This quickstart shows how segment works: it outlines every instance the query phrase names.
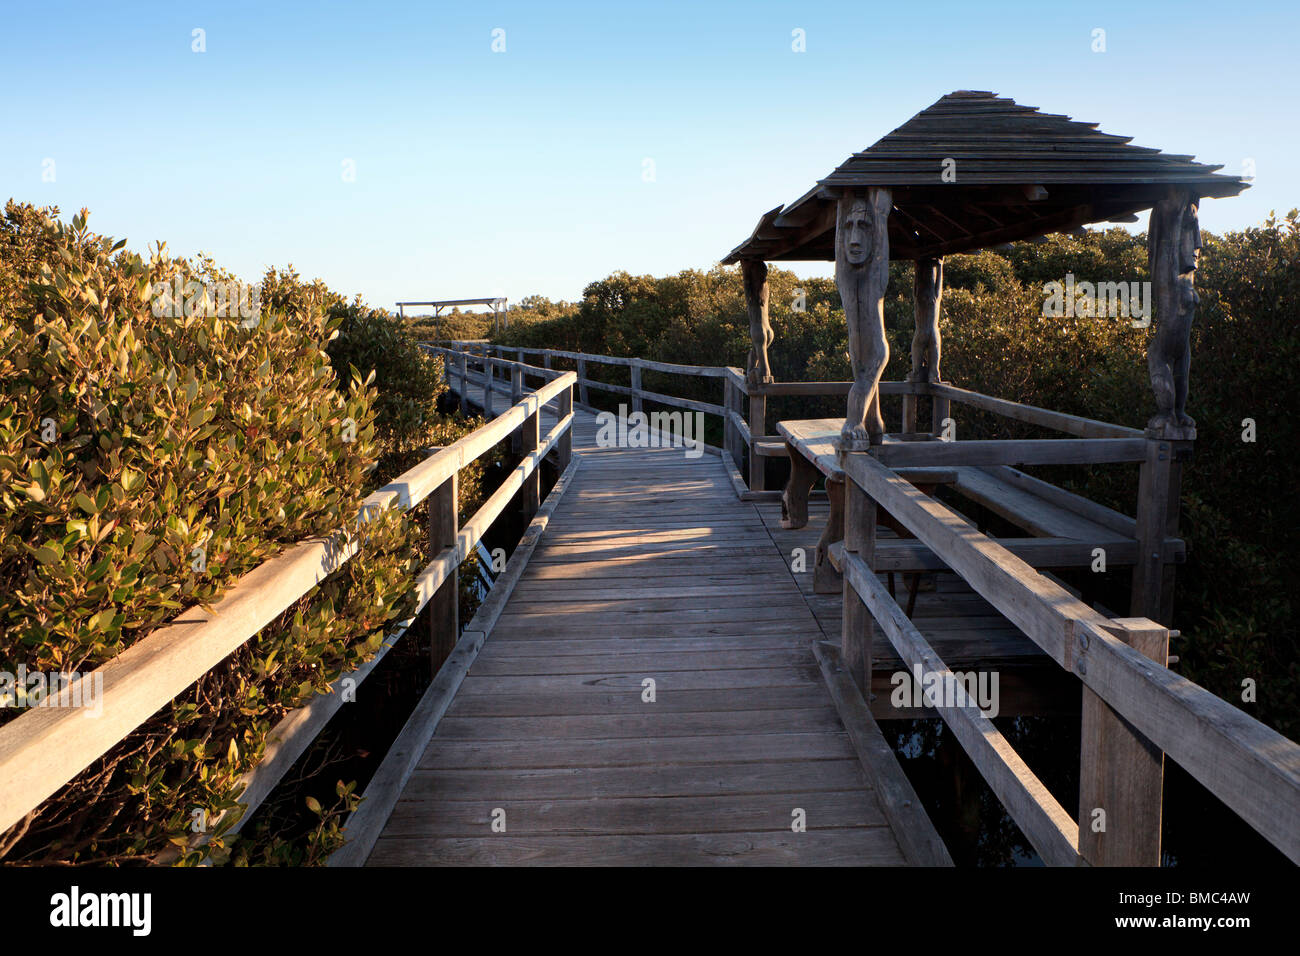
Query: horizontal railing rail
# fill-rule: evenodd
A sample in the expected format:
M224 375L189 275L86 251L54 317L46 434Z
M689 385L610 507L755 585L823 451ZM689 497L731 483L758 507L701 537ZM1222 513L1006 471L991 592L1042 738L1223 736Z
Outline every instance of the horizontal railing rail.
M540 483L539 463L554 448L565 468L571 455L572 391L577 376L563 371L488 423L432 455L370 495L360 504L358 526L296 543L239 578L210 608L192 607L80 679L102 680L102 711L96 720L86 720L78 708L48 706L29 710L0 728L0 833L13 826L223 660L349 560L359 548L358 527L391 507L408 510L437 493L441 512L456 513L456 477L459 471L518 430L523 433L524 459L464 526L454 531L449 543L436 541L433 560L415 577L416 614L448 583L484 533L522 488L531 496L533 513ZM539 434L542 408L555 399L560 404L556 422L544 437ZM285 757L283 746L269 749L263 760L275 759L281 775L293 761ZM321 727L319 697L315 720L302 716L279 727ZM258 801L271 789L265 769L256 781ZM70 699L76 688L64 688Z

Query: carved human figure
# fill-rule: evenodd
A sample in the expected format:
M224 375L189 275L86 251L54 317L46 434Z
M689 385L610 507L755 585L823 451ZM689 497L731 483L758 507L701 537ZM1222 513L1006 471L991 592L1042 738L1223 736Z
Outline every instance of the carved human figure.
M747 376L752 384L770 383L774 380L770 368L768 351L774 337L769 320L769 289L767 281L768 267L762 260L744 259L741 263L743 284L747 307L752 345L749 355Z
M1195 422L1186 412L1190 358L1190 332L1199 298L1193 285L1201 246L1198 216L1199 197L1185 189L1171 189L1169 195L1152 209L1148 234L1148 259L1152 280L1155 309L1155 329L1148 348L1148 364L1157 410L1146 426L1160 437L1173 440L1195 438Z
M849 195L840 197L838 205L835 254L837 282L847 322L850 357L854 381L850 390L840 444L845 450L860 450L883 441L884 423L880 411L878 385L889 355L883 316L883 298L888 278L889 251L887 223L892 197L888 189L872 187L866 199Z
M940 381L941 340L939 326L939 319L943 280L943 259L931 257L915 260L914 300L915 330L911 349L912 367L907 376L908 381L920 381L935 383Z

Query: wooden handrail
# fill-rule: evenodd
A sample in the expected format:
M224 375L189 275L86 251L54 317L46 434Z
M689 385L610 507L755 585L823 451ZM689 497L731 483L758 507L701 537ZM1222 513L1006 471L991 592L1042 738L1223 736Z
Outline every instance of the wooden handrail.
M452 340L443 340L454 346L486 348L499 353L512 352L556 357L622 367L636 367L671 374L715 378L725 377L727 373L726 367L702 366L662 362L634 357L610 356L564 350L495 345Z
M1294 862L1300 863L1300 746L1205 689L1144 656L1113 633L1135 625L1159 629L1153 621L1111 620L1045 577L940 502L926 495L867 453L841 455L840 466L853 483L898 520L1057 663L1080 678L1085 685Z
M1110 463L1144 461L1148 452L1146 440L1141 438L1103 438L1077 439L976 440L968 441L914 441L894 442L876 446L872 453L881 463L891 467L931 467L966 465L977 466Z
M35 707L0 728L0 833L8 829L248 640L353 556L359 547L355 529L348 528L297 543L240 577L208 611L196 606L180 614L171 624L157 629L84 677L102 680L102 712L91 721L79 708ZM573 372L563 372L492 421L421 462L362 501L359 522L391 507L411 509L464 467L511 434L550 401L569 392L577 380ZM489 522L506 506L495 494L466 526L457 542L456 561L444 550L417 577L416 587L421 608L468 552ZM572 424L572 415L566 414L506 482L516 489Z
M663 405L725 417L728 410L721 405L673 396L644 389L640 385L639 371L645 369L671 374L713 378L726 378L730 370L725 367L708 367L656 362L644 359L604 356L560 350L518 348L510 346L474 345L475 348L484 348L502 353L509 352L534 354L629 368L632 373L632 386L624 386L587 379L584 368L579 369L577 382L580 389L591 388L633 398L635 410L639 411L643 399ZM557 375L555 370L530 365L514 360L494 358L468 350L471 343L452 343L467 346L459 350L431 344L423 344L424 348L443 354L465 355L469 359L482 365L507 368L523 368L534 374ZM501 391L489 382L489 389Z
M945 398L1008 418L1026 423L1033 424L1089 439L1106 438L1143 438L1143 430L1126 427L1011 401L941 383L934 383L925 385L925 394L938 398Z

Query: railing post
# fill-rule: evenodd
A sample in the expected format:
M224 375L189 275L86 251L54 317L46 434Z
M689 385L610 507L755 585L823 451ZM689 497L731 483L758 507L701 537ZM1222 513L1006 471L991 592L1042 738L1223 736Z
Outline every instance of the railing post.
M457 358L460 379L459 400L459 407L462 414L468 412L468 364L466 352L459 352Z
M728 374L723 379L724 388L723 405L725 412L723 419L723 448L726 454L732 457L738 470L740 465L736 452L736 430L731 415L733 408L735 389L731 378Z
M932 411L931 434L940 438L944 433L944 420L951 418L951 405L948 397L932 396Z
M915 433L917 428L918 396L912 393L907 393L902 396L902 418L899 430L904 433Z
M539 461L532 472L525 478L521 492L523 517L530 522L539 509L541 501L541 465ZM520 430L521 444L521 453L526 456L536 451L540 445L540 426L541 408L539 404L538 409L528 416Z
M1193 442L1147 439L1147 458L1140 467L1139 485L1136 516L1138 560L1133 568L1130 613L1133 617L1145 617L1165 625L1171 624L1176 566L1166 560L1165 539L1178 536L1182 460L1190 455Z
M493 386L492 367L491 363L486 353L482 356L483 368L483 404L485 419L490 420L495 417L492 408L492 390Z
M747 392L749 399L749 415L750 443L749 447L750 473L749 488L754 491L765 490L765 458L757 453L757 445L760 438L766 435L765 425L766 419L766 395L760 391L761 386L747 383Z
M642 381L642 369L639 359L633 358L630 370L630 380L632 395L632 407L634 412L640 412L644 409L641 395Z
M573 429L572 424L560 438L558 442L557 458L561 472L568 468L572 457L572 443ZM573 412L573 396L572 383L570 386L561 391L558 397L559 403L559 419L561 420Z
M579 401L582 405L589 406L589 399L586 375L586 361L582 358L576 359L577 369L577 375L579 390Z
M427 605L430 632L431 666L434 676L451 652L459 638L458 606L459 602L458 570L453 570L451 574L439 587ZM457 546L458 524L458 475L454 473L429 496L428 528L429 550L431 560L446 548Z
M549 351L546 351L543 356L543 367L548 370L552 369L552 357Z
M842 662L869 705L871 700L872 649L875 627L871 613L851 583L848 573L843 575L841 654ZM856 553L874 573L877 507L876 502L846 473L844 480L844 553Z
M729 414L728 421L732 427L732 444L730 450L738 473L742 469L745 449L741 431ZM743 421L744 411L744 392L734 380L728 377L728 383L730 387L730 404L727 405L729 412L734 412L736 418Z
M1096 866L1160 866L1164 754L1085 684L1082 689L1078 852L1087 863ZM1161 666L1167 665L1169 630L1146 619L1116 619L1109 631Z
M519 404L522 397L522 369L518 364L510 367L511 379L511 405ZM512 449L516 454L527 450L525 433L528 427L527 422L512 434Z

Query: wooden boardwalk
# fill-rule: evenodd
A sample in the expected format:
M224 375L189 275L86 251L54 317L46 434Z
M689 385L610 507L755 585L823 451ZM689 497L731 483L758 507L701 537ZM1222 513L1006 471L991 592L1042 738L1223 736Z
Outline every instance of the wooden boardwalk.
M687 458L682 448L597 449L595 416L577 410L573 438L580 464L512 595L412 774L368 860L369 865L521 864L590 865L810 864L897 865L907 861L814 659L812 641L822 637L816 620L755 506L741 501L717 455Z

